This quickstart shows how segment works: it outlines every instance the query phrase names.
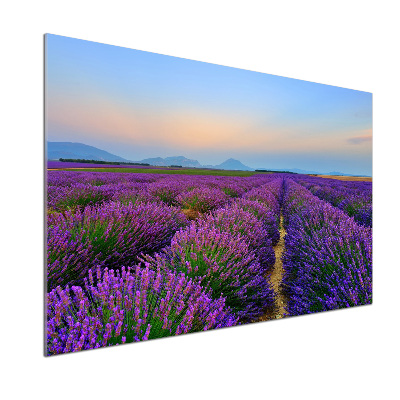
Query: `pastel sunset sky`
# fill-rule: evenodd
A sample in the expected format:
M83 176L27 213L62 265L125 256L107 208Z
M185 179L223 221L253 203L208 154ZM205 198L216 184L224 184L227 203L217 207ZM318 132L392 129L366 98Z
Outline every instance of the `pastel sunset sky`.
M363 92L184 59L53 35L46 35L46 100L47 140L79 142L97 147L130 160L138 161L150 157L163 157L180 155L198 160L202 164L217 164L234 157L252 168L298 168L323 172L337 171L363 175L372 175L372 93Z

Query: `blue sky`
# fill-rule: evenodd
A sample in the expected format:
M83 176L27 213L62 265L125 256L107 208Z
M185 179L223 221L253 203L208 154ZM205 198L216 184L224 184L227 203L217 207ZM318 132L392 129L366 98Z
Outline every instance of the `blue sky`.
M48 140L80 142L98 147L131 160L139 160L149 157L182 155L199 160L201 164L217 164L233 156L251 167L312 169L323 172L336 171L358 174L372 175L372 94L368 93L244 70L53 35L46 35L47 107Z

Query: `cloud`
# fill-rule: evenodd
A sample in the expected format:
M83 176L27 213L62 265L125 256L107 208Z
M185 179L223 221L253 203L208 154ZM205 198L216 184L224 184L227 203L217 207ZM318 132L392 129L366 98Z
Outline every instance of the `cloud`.
M372 135L365 135L363 136L354 137L347 139L348 144L349 143L352 144L357 145L365 143L369 143L372 142Z

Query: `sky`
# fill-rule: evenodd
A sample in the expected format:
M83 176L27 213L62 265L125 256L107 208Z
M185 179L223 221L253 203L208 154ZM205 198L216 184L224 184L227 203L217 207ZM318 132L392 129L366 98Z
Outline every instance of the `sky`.
M294 168L324 172L336 171L361 175L372 175L372 93L364 92L185 59L48 34L46 38L46 101L47 141L76 142L94 146L130 160L137 161L151 157L183 156L197 160L204 165L216 165L232 157L253 168L285 169Z

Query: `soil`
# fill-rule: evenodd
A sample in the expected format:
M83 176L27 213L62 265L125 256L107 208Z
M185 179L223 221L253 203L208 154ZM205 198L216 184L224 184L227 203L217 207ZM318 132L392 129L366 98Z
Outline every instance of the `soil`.
M182 211L189 220L195 220L200 217L201 217L202 214L199 212L192 209L182 209Z
M284 272L282 257L285 248L285 244L284 239L286 232L283 225L283 217L281 214L280 221L280 239L276 246L274 246L275 256L276 261L272 270L269 276L269 279L274 291L276 294L276 305L275 309L271 312L267 312L266 314L259 318L259 321L265 321L273 319L279 319L283 317L285 313L286 300L281 291L280 287L282 280Z

